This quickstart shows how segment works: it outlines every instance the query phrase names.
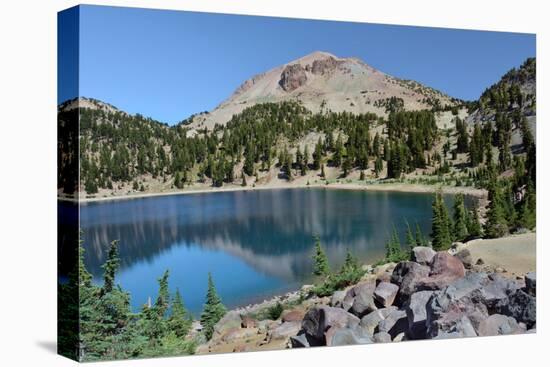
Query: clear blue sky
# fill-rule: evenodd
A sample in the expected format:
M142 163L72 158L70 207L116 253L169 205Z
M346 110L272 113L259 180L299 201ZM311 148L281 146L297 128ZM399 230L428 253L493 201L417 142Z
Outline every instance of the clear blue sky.
M243 81L254 75L317 50L326 51L341 57L357 57L374 67L397 77L413 79L462 99L475 99L510 68L519 66L527 57L535 56L535 35L459 30L261 17L94 6L80 6L80 69L79 92L81 96L93 97L110 103L130 113L140 113L171 124L179 121L194 113L212 109L231 94ZM59 102L73 97L74 89L69 88L60 80ZM60 54L61 69L73 59ZM65 37L64 42L71 42L71 37Z

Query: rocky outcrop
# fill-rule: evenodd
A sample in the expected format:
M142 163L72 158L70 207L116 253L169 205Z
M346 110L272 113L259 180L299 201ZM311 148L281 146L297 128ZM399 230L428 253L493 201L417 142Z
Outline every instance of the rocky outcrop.
M297 305L294 298L289 298L293 306L286 308L278 320L257 320L252 316L260 314L257 308L251 307L248 314L244 310L228 312L216 326L213 338L208 344L208 348L224 345L237 351L254 350L259 347L268 349L286 347L297 348L395 342L409 340L504 335L536 332L536 273L528 273L523 278L513 279L504 277L502 273L490 272L472 264L467 253L434 252L429 248L417 247L412 256L413 261L367 268L365 275L359 283L333 293L331 297L315 297L308 289L300 294L310 294ZM267 307L273 304L266 302L263 306Z
M289 92L293 91L298 88L302 86L306 83L307 79L306 70L299 64L292 64L286 66L282 72L280 77L279 84L284 91Z
M311 71L312 74L320 75L324 75L329 74L335 70L338 66L343 63L343 61L339 61L334 58L330 56L326 58L314 60L311 65L306 66L306 70Z
M387 270L372 268L362 282L345 290L335 292L330 299L331 306L317 306L309 310L304 317L300 331L290 339L292 347L304 347L322 345L339 345L396 342L404 340L433 339L479 336L502 335L534 332L536 325L536 273L528 273L524 279L513 280L496 273L486 273L473 266L469 254L464 252L459 256L454 256L447 252L432 253L430 248L416 248L412 256L413 260L397 263L388 279L379 276Z
M417 263L423 265L428 265L432 262L433 258L436 254L436 251L429 247L423 246L417 246L412 249L412 260Z

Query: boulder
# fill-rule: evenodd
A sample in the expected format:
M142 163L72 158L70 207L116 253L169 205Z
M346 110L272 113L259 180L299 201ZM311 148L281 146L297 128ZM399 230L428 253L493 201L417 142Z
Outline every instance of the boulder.
M405 332L402 332L400 333L394 337L392 341L395 342L400 342L406 340L406 336Z
M376 310L364 316L361 320L359 326L366 332L370 335L374 334L375 330L381 321L382 321L392 312L398 308L394 306L390 307Z
M426 325L426 306L434 292L432 291L420 291L411 295L410 299L405 306L405 311L407 315L408 325L408 335L410 339L425 339L427 330Z
M530 272L525 275L525 289L526 293L532 296L536 296L536 272Z
M441 289L448 285L454 281L465 276L465 270L464 266L460 260L446 252L438 252L434 257L430 267L430 272L428 277L417 282L416 290L434 290Z
M381 282L375 289L373 295L376 302L383 307L388 307L392 305L396 297L399 290L398 286L394 284L386 282Z
M384 273L380 273L376 278L375 283L377 287L380 283L385 282L390 283L391 281L391 279L392 273L388 272L382 272Z
M473 260L470 252L468 249L464 248L464 249L459 250L454 256L461 261L465 268L467 269L471 269L473 264Z
M325 337L327 346L341 346L348 345L369 344L373 342L371 338L367 335L361 332L361 330L357 328L342 328L334 327L327 330Z
M244 316L241 316L241 327L246 328L256 328L257 326L257 321L251 317L246 315L242 315Z
M392 274L391 282L399 287L397 304L402 304L409 298L411 294L415 292L416 288L418 282L428 276L430 272L430 268L427 266L421 265L415 262L408 261L406 262L400 262L395 268Z
M276 320L272 320L266 319L268 320L263 320L257 321L257 327L260 332L267 332L272 329L278 327L276 326L280 325L280 322Z
M478 328L478 336L490 336L503 335L524 333L526 329L524 325L520 326L514 318L507 316L499 314L493 314L481 322Z
M479 290L476 290L472 296L476 300L485 304L491 312L493 311L497 304L503 305L511 294L515 292L518 288L517 283L512 280L503 277L497 274L491 274L480 282L480 286Z
M363 282L365 283L360 283L349 290L346 298L350 299L348 295L353 294L353 302L349 311L359 317L361 317L366 314L377 309L374 299L375 282Z
M289 310L284 312L283 313L281 317L281 318L283 322L293 322L297 321L301 322L302 321L305 314L305 312L301 310Z
M335 307L340 307L345 308L343 307L344 303L344 300L346 296L347 291L341 290L343 291L338 291L334 292L331 298L330 302L330 306ZM351 307L351 301L348 308Z
M393 339L399 334L408 330L408 324L406 312L403 310L395 309L389 313L385 319L381 321L375 331L378 332L387 332Z
M487 279L486 274L470 273L466 277L458 280L443 290L435 292L427 303L426 308L426 315L427 337L433 338L440 337L473 336L477 327L481 321L488 317L489 312L481 296L480 290Z
M441 324L442 328L438 330L436 334L431 336L434 339L441 339L458 338L478 336L471 321L467 316L463 315L457 315L456 319L452 320L452 322L446 323Z
M338 308L326 306L319 306L309 310L305 315L301 325L303 330L310 336L319 341L324 340L325 333L330 327L345 328L351 328L355 327L359 324L360 319L341 308Z
M222 317L214 327L214 333L213 338L221 337L223 335L229 330L232 329L240 328L242 322L240 313L236 311L229 311Z
M387 343L392 341L390 334L386 332L379 332L375 334L374 334L373 338L372 338L375 343Z
M308 341L305 333L303 333L293 336L290 337L291 347L294 348L299 348L310 347L309 341Z
M436 253L432 248L424 246L417 246L412 249L412 260L417 263L423 265L428 265L432 262L433 258L436 254Z
M533 328L536 323L536 298L530 295L523 290L519 289L508 297L508 299L502 300L496 305L496 311L501 314L512 317L519 322L523 322L527 327L529 329Z
M292 322L284 322L275 328L270 331L268 335L268 340L286 339L290 337L298 334L301 329L301 321L294 321Z

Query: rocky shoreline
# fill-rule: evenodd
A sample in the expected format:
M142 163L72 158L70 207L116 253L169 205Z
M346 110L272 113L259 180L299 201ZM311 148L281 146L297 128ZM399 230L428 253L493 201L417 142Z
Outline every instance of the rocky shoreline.
M312 286L304 286L301 290L276 297L258 304L229 311L216 326L213 338L209 342L199 346L197 353L213 353L324 346L352 345L427 339L438 339L530 333L536 332L536 272L530 272L522 276L508 277L505 269L487 266L481 259L474 262L467 247L457 246L448 251L435 252L430 247L417 247L413 249L412 260L375 266L364 266L365 274L357 284L335 292L330 297L317 297L311 293ZM262 311L273 307L279 303L285 308L275 320L258 317Z

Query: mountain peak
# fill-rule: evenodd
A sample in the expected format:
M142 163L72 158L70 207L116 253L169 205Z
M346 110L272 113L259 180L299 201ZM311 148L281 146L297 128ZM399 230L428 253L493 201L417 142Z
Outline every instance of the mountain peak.
M405 81L386 74L368 65L357 57L340 57L325 51L315 51L299 58L252 77L239 86L232 95L207 115L198 116L188 125L193 129L204 128L211 129L217 124L225 124L234 115L246 108L259 103L276 102L291 100L299 101L305 107L313 112L327 111L361 113L374 113L380 116L388 114L385 107L391 97L402 98L405 110L429 109L436 99L441 106L456 103L449 96L412 81Z

